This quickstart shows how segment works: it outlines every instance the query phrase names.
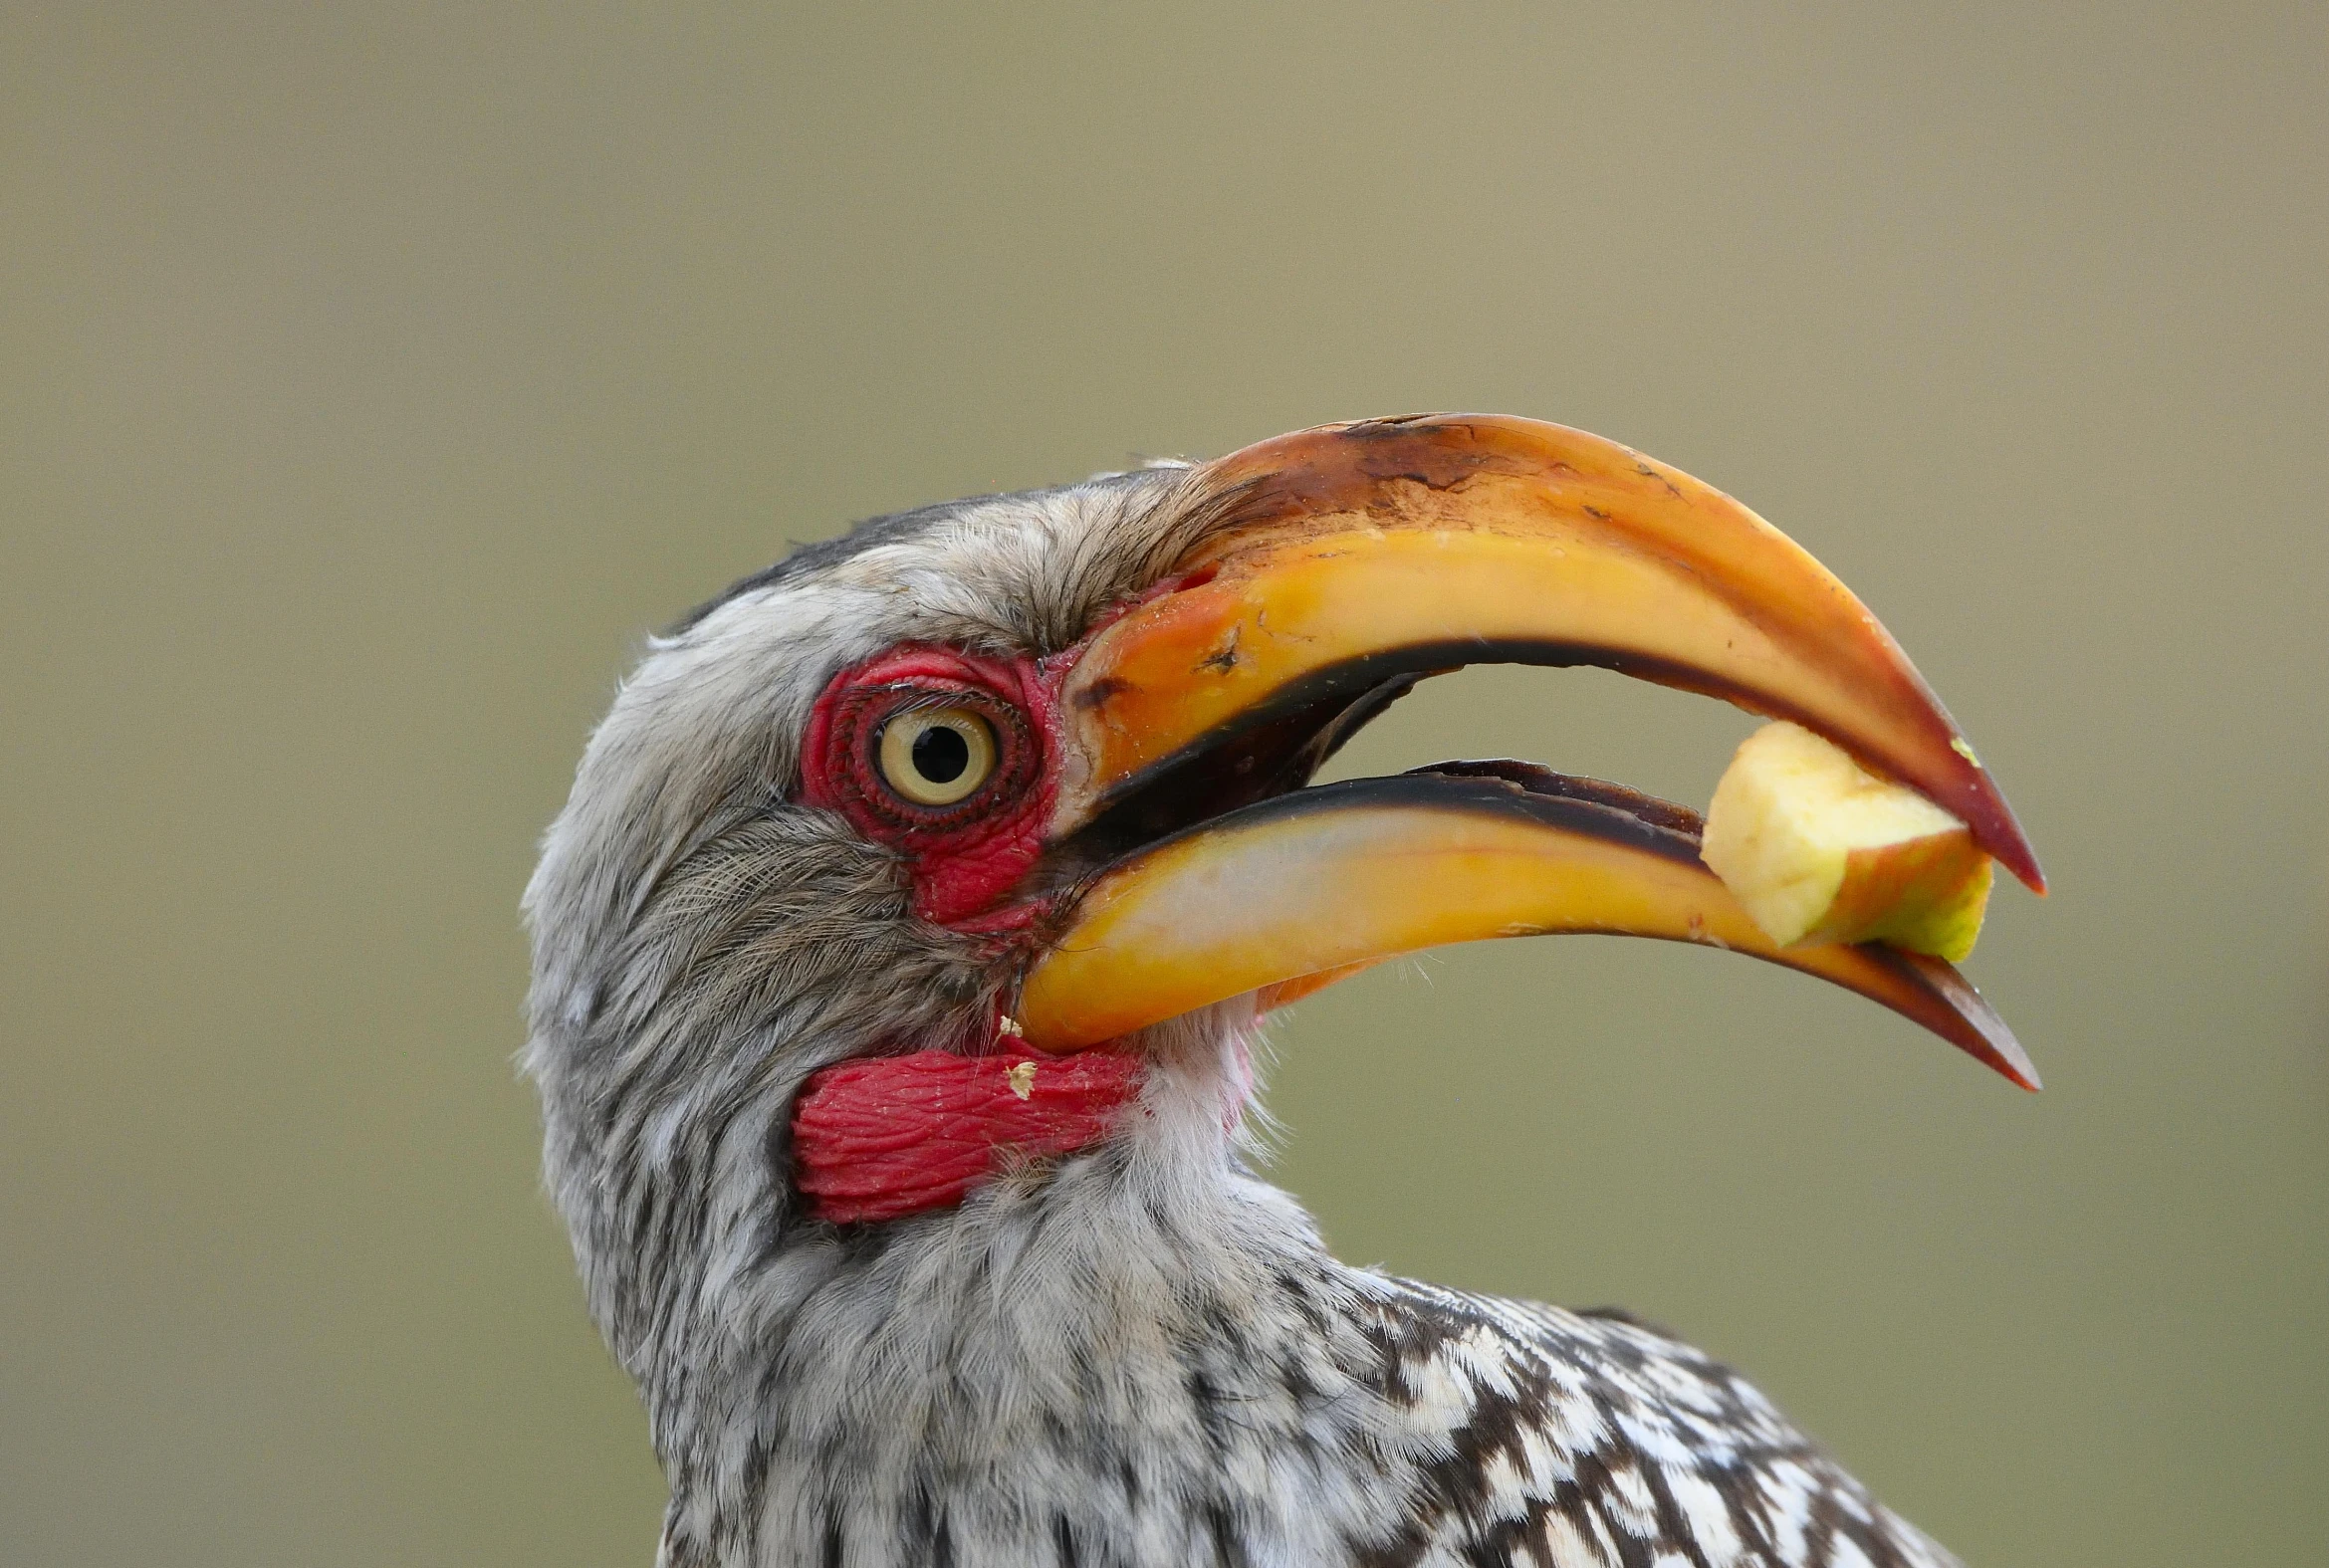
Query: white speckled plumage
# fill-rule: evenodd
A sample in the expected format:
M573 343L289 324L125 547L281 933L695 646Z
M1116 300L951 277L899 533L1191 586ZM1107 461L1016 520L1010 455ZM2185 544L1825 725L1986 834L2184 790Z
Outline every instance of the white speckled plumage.
M672 1491L660 1558L666 1568L1309 1565L1600 1564L1942 1565L1953 1559L1879 1505L1735 1374L1633 1322L1433 1289L1335 1262L1294 1201L1250 1175L1237 1131L1256 1026L1251 1002L1228 1004L1150 1030L1142 1109L1106 1144L984 1187L959 1206L884 1225L835 1229L812 1218L789 1183L788 1108L812 1071L846 1057L959 1036L987 1015L1005 979L985 947L914 918L895 857L790 797L809 704L835 669L900 640L1039 653L1070 643L1102 608L1145 585L1208 525L1181 469L1163 468L886 519L746 583L655 644L595 735L528 896L537 957L528 1065L544 1094L550 1186L570 1226L595 1318L643 1393Z

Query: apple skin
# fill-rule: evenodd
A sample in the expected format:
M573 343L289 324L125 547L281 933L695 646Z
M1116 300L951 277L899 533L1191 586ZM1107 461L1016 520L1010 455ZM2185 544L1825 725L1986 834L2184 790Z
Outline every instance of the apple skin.
M1837 894L1823 918L1798 941L1809 943L1876 941L1960 963L1971 955L1982 925L1993 878L1993 861L1973 844L1970 830L1964 830L1886 846L1850 850Z
M1866 771L1850 755L1808 731L1784 721L1767 725L1742 745L1719 784L1707 816L1702 857L1773 940L1785 946L1876 941L1958 963L1971 954L1980 929L1994 869L1966 824L1917 792Z

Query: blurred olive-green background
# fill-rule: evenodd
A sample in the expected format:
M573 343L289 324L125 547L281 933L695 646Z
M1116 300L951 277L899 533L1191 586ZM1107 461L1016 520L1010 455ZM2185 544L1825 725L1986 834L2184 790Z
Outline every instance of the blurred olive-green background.
M2329 1438L2329 13L2317 5L1963 7L1431 4L924 8L16 4L0 41L0 1561L199 1565L646 1565L662 1499L640 1413L591 1332L537 1177L535 1108L512 1067L526 968L517 897L587 730L646 631L799 541L905 504L1077 477L1143 454L1208 454L1327 418L1455 406L1547 416L1623 439L1743 497L1833 565L1907 644L2012 793L2059 891L2000 890L1975 975L2018 1027L2050 1085L2028 1098L1883 1011L1792 975L1692 950L1584 939L1458 950L1350 983L1296 1009L1276 1078L1282 1170L1346 1256L1470 1286L1635 1308L1740 1363L1892 1501L1979 1564L2321 1563ZM1714 704L1592 673L1480 671L1428 686L1363 741L1346 771L1509 752L1702 802L1748 719Z

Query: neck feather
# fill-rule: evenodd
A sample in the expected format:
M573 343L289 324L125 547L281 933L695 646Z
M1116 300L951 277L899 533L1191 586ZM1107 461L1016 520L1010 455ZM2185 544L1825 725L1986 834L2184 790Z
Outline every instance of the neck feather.
M1104 1501L1134 1467L1198 1460L1205 1473L1136 1476L1152 1496L1187 1495L1222 1482L1203 1446L1161 1439L1158 1424L1195 1421L1300 1389L1357 1388L1375 1353L1347 1312L1352 1277L1331 1261L1299 1207L1242 1169L1232 1115L1250 1083L1245 1030L1151 1042L1133 1111L1089 1149L993 1176L956 1203L885 1224L790 1226L785 1243L747 1265L714 1272L662 1364L686 1373L648 1388L659 1450L674 1487L666 1556L671 1564L812 1561L831 1531L909 1531L917 1497L963 1495L962 1476L988 1476L976 1506L1011 1512L1016 1484L1055 1489L1060 1472L1100 1467L1085 1490Z

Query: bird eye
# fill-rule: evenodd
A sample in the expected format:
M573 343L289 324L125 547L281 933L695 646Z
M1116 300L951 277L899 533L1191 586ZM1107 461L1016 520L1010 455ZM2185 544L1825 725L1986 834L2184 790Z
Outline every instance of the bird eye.
M985 718L965 708L943 707L905 711L892 717L883 727L878 752L880 770L887 784L908 801L925 806L947 806L962 801L984 784L996 770L997 746L993 729Z

